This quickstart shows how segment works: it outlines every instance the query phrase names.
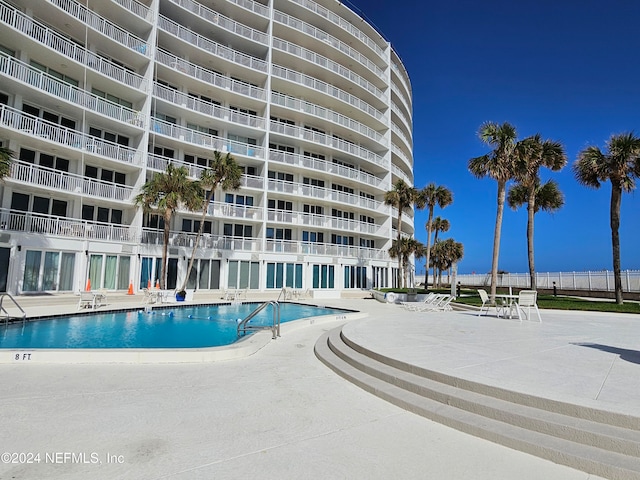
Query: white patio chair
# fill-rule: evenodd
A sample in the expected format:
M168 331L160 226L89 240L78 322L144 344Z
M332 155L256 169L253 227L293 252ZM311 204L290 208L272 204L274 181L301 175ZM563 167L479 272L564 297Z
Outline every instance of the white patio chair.
M482 304L480 311L478 314L479 317L481 315L485 307L486 307L486 311L485 316L489 311L491 307L490 298L487 292L483 289L478 289L478 293L483 303Z
M523 290L518 293L518 298L514 305L517 311L519 320L522 321L521 311L523 315L525 312L525 307L527 310L527 316L528 321L531 317L531 309L534 308L538 316L539 322L541 322L541 318L537 304L537 291L529 290Z

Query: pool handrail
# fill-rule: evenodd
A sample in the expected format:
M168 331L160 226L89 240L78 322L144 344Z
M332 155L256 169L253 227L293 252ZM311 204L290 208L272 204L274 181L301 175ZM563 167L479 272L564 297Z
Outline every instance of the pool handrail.
M238 324L237 331L237 335L246 334L248 330L262 330L270 327L272 331L272 339L275 339L280 336L280 306L278 301L265 301L240 322ZM254 326L248 325L248 322L269 305L273 306L273 322L271 327Z
M4 299L7 295L22 314L23 325L26 319L26 312L22 308L12 296L11 294L7 293L3 293L0 297L0 312L3 312L5 315L5 325L7 327L10 315L3 305Z

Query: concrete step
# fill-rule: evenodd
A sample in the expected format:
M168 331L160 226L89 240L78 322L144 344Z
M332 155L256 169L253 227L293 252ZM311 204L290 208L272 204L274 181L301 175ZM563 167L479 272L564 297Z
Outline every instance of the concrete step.
M391 365L392 360L375 358L375 354L359 347L362 353L353 348L354 344L343 337L340 328L327 333L317 343L315 349L318 358L339 374L364 389L401 407L435 421L488 440L593 474L612 479L640 479L640 431L635 418L628 419L631 427L627 427L623 416L561 402L557 402L509 391L413 367L405 364Z

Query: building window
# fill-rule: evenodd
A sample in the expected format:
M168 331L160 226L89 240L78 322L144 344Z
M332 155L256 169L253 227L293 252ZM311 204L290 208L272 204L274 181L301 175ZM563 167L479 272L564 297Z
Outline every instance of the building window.
M344 288L367 288L367 280L366 275L367 271L366 267L356 266L344 266Z
M267 269L266 288L270 289L274 288L279 289L284 287L293 288L302 288L303 266L302 264L285 263L267 263Z
M322 180L316 179L315 178L303 177L303 184L308 185L319 187L324 187L326 183Z
M223 224L223 235L229 237L252 238L252 225L234 224Z
M182 231L190 233L197 233L199 230L201 224L200 220L184 219L182 221ZM204 221L202 233L211 234L212 232L212 221Z
M259 289L260 273L260 266L259 262L241 261L229 261L228 266L228 288L253 289Z
M282 211L292 211L292 202L290 201L279 200L269 199L268 202L268 208L273 210L276 209Z
M236 195L228 193L225 196L225 203L228 203L237 205L241 205L254 206L254 197L245 195Z
M274 240L292 240L292 229L267 227L266 232L266 238Z
M294 182L294 178L293 174L282 172L272 171L268 171L268 178L278 180L290 182Z
M304 231L302 233L302 241L304 242L317 243L323 243L324 241L324 232Z
M354 244L354 238L355 237L351 236L332 234L331 237L331 242L332 244L343 245L353 246Z
M23 276L22 292L48 291L72 291L74 283L75 259L75 253L55 251L50 251L28 250L25 257L25 266Z
M333 265L316 265L318 264L312 266L313 274L313 288L316 289L323 288L327 288L331 289L334 288L334 280L335 270Z
M319 215L323 215L324 213L324 207L321 206L304 204L303 207L303 212L305 213L309 213Z

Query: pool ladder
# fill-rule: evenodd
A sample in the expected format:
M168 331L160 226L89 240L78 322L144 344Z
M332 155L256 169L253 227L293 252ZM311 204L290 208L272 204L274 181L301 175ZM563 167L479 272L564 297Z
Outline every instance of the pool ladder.
M8 297L22 314L21 319L22 317L23 326L26 319L26 313L13 297L8 293L0 294L0 310L5 316L5 327L7 326L10 318L14 319L21 318L19 317L11 316L9 312L6 309L3 304L5 298Z
M272 331L272 338L275 339L280 336L280 306L278 301L266 301L259 306L238 324L237 329L237 336L246 335L247 332L253 330L261 330L270 328ZM270 305L273 307L273 321L271 327L257 326L250 325L247 323L259 313Z

